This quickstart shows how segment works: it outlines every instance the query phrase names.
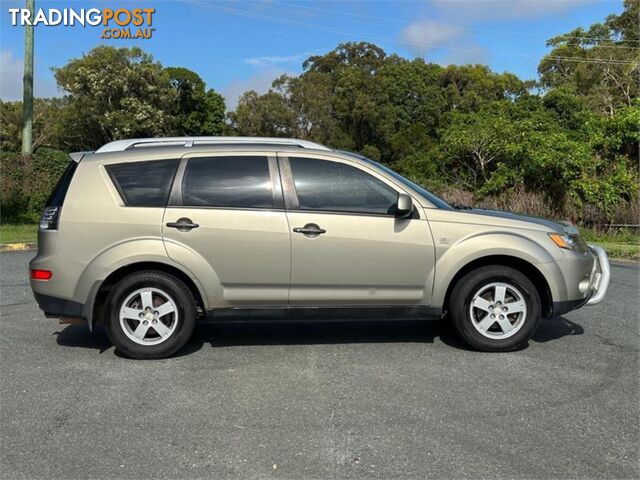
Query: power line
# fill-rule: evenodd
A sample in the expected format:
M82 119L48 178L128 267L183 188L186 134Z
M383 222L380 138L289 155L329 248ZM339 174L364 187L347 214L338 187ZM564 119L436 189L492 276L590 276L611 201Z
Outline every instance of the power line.
M374 20L381 20L386 22L386 24L375 24L361 21L349 20L355 23L365 24L383 27L388 27L388 23L393 23L405 25L409 25L413 22L399 19L374 16L342 11L332 10L304 5L287 3L276 0L270 0L270 3L283 6L292 7L309 11L314 11L338 15L340 17L346 16ZM597 40L596 38L585 36L546 35L523 32L513 32L451 25L430 21L431 24L440 26L444 29L461 30L472 32L491 33L506 36L528 36L538 38L562 37L566 39L591 40ZM640 49L640 47L630 47L614 45L602 46L600 47L607 48L636 49ZM640 43L640 39L636 40L621 40L617 43Z
M295 26L308 29L358 38L365 36L375 40L402 44L422 48L430 47L429 44L368 34L364 35L332 28L329 28L316 25L254 12L250 12L242 10L238 10L228 7L206 3L196 0L181 0L184 2L198 7L221 11L225 13L268 21L281 24ZM559 56L550 56L548 55L543 58L570 62L594 64L623 65L636 65L637 61L629 61L599 58L589 59ZM446 45L438 45L433 47L443 49L468 53L494 54L495 55L519 57L524 58L533 58L538 56L511 52L496 52L486 49L471 49Z

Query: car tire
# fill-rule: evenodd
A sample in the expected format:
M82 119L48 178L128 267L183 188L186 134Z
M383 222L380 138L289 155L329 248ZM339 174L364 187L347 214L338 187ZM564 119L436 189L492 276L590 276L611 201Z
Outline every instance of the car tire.
M504 266L495 265L481 267L466 274L456 283L450 296L449 309L452 321L457 331L464 341L476 350L496 352L514 350L524 345L533 335L539 326L541 314L541 303L540 296L535 286L529 278L518 270Z
M107 334L119 352L130 358L141 359L155 359L164 358L173 354L183 347L189 339L195 326L197 310L196 302L192 293L182 281L172 275L156 271L143 271L129 275L118 282L107 297L107 305L108 311L106 325Z

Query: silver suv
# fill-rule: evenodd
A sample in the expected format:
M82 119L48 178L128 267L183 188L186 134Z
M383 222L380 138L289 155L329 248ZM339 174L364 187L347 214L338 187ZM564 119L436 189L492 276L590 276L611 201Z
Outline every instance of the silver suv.
M158 358L173 354L187 342L197 320L222 318L225 313L247 316L272 310L297 318L309 313L361 315L399 315L408 313L448 319L470 346L483 351L504 351L519 347L533 335L540 321L602 300L609 284L609 259L600 247L586 245L573 225L498 211L455 208L385 166L361 156L301 140L273 138L197 137L123 140L108 143L96 151L71 154L70 164L48 201L40 222L37 254L30 264L31 286L39 306L47 316L104 325L112 342L122 353L135 358Z

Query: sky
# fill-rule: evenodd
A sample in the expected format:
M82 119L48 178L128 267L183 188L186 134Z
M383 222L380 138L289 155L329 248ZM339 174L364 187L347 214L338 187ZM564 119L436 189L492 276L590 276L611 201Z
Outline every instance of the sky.
M52 1L36 0L36 9L62 8L155 8L153 19L154 34L151 39L100 39L102 27L36 25L35 30L35 93L37 97L60 96L51 67L59 67L101 45L142 47L165 66L182 66L197 72L208 85L224 95L229 109L233 109L240 94L251 89L264 93L279 74L301 74L303 61L311 55L323 54L348 41L369 41L392 53L411 59L419 57L442 65L476 63L487 64L496 72L510 71L525 79L536 79L539 60L550 50L544 45L547 38L602 21L607 15L623 11L622 0L424 0L420 1L346 0L306 1L284 0L206 0ZM10 8L24 8L24 0L0 0L0 99L17 100L22 97L24 27L11 25Z

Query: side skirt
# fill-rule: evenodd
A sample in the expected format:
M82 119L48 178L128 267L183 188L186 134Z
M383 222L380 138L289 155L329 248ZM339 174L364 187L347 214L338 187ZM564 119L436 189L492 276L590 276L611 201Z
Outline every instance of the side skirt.
M390 306L371 306L335 307L315 306L301 307L297 306L289 307L256 307L242 308L238 307L207 310L203 320L209 321L289 321L293 322L306 321L369 320L396 320L437 319L442 316L442 309L425 306L414 306L392 305Z

